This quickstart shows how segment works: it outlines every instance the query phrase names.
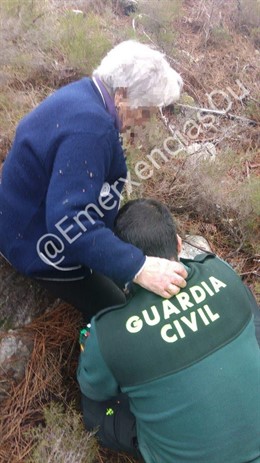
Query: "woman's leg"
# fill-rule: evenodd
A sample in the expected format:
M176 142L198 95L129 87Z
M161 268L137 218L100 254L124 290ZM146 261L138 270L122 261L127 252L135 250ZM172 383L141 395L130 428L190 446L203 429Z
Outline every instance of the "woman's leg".
M60 282L48 280L37 280L40 285L46 289L56 297L61 299L69 303L82 312L85 321L88 322L99 310L116 305L124 304L126 301L125 295L113 281L102 275L94 272L90 277L81 280L73 281L64 281Z

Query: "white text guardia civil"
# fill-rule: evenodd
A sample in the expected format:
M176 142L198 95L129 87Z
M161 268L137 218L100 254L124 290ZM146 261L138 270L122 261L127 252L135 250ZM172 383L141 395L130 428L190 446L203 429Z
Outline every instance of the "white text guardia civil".
M135 334L141 331L144 326L156 326L163 320L170 320L160 329L160 335L165 342L172 343L184 338L190 333L198 331L200 326L207 326L219 319L221 315L212 312L208 304L201 305L209 296L214 297L220 291L228 285L213 276L210 276L207 282L203 281L198 285L192 286L187 292L182 291L174 297L174 303L170 300L166 299L161 301L160 306L154 305L147 309L142 310L140 314L132 316L126 321L126 328L129 333ZM187 315L182 315L185 311L192 309Z

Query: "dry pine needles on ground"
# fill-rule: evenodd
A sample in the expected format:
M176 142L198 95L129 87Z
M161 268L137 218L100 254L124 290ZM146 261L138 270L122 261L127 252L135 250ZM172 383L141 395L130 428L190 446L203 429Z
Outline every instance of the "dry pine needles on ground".
M0 450L0 463L20 463L29 461L33 449L37 443L35 439L35 434L31 432L36 427L44 423L44 410L52 402L64 405L64 409L69 408L72 402L76 404L74 412L79 414L79 391L76 381L76 369L79 352L78 343L78 335L81 322L81 315L75 310L66 304L60 303L22 330L24 336L33 341L33 347L31 357L25 372L25 376L22 382L16 385L14 384L9 396L1 405L0 433L1 437ZM97 463L119 462L123 463L134 462L124 455L116 455L100 449L96 446L95 457ZM89 437L90 446L93 454L93 436ZM49 459L53 463L58 463L57 459ZM87 463L94 460L89 459Z
M14 385L9 397L2 406L0 429L1 438L0 461L14 463L23 460L30 450L32 443L25 435L26 431L42 420L42 406L55 397L63 401L67 399L65 380L67 380L75 366L75 346L79 322L79 315L67 305L63 304L43 315L23 330L24 334L33 340L34 345L29 363L27 367L23 381L19 385Z

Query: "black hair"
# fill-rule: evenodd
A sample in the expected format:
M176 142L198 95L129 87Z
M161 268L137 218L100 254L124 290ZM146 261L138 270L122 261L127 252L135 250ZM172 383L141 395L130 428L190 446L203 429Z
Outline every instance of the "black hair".
M145 255L177 260L178 253L177 248L178 248L177 239L176 226L169 210L164 204L152 199L139 199L132 200L125 204L119 211L115 221L115 234L122 240L134 245L143 251Z

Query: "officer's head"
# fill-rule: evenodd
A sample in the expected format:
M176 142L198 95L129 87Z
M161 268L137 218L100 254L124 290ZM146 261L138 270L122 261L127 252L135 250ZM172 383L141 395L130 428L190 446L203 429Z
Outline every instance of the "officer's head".
M155 200L151 199L138 199L127 202L120 210L115 221L115 234L122 240L134 245L143 251L145 255L159 257L174 260L178 260L178 254L181 250L181 240L176 231L176 227L170 212L166 206Z

